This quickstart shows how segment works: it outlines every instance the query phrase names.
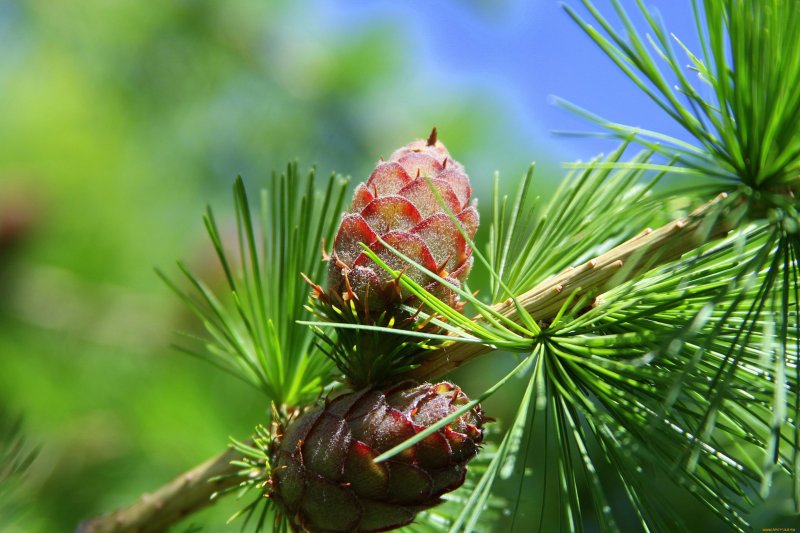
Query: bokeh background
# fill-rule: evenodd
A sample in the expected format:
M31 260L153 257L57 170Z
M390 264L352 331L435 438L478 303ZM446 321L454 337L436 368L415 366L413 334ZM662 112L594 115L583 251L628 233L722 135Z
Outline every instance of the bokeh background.
M592 130L591 126L550 104L550 95L558 95L613 119L682 136L588 40L554 0L390 1L167 0L158 3L127 0L0 0L0 408L24 415L27 438L42 448L22 490L30 509L13 527L21 531L71 531L80 520L126 503L224 448L229 435L246 437L268 408L258 394L218 371L171 348L175 330L192 323L188 313L152 271L155 266L168 270L180 258L200 272L213 269L200 215L209 203L224 217L231 214L230 187L239 173L252 189L289 160L363 180L378 157L438 126L440 137L469 172L482 206L488 207L491 175L499 170L509 191L534 160L543 195L563 174L561 161L587 158L613 147L608 141L553 136L553 130ZM673 31L692 44L693 23L689 1L654 2ZM510 362L495 357L461 373L465 389L478 392ZM223 525L237 504L230 501L190 519L210 531L239 529ZM517 406L519 390L512 386L492 400L493 413L501 420ZM696 514L698 527L718 527L688 500L685 513Z

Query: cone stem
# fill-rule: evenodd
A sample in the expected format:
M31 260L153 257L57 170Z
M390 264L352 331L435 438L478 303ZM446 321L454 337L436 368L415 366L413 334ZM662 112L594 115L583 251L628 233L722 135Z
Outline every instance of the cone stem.
M690 251L724 237L736 224L736 220L712 210L727 196L723 194L696 210L688 217L674 221L656 230L647 229L634 237L583 265L567 270L517 297L517 301L538 321L547 322L554 317L571 294L595 296L645 271L676 259ZM212 503L211 496L222 489L236 485L238 467L230 465L230 461L241 458L234 450L228 450L185 473L153 493L144 495L133 505L85 522L78 527L78 533L139 532L161 531L190 514ZM454 343L434 351L422 365L405 377L423 380L437 378L473 359L492 351L491 347L467 343ZM496 310L512 320L519 320L519 313L511 299L495 305Z

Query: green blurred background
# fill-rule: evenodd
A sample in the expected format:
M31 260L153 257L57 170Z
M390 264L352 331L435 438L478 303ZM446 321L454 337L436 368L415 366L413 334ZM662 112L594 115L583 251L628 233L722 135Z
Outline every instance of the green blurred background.
M230 185L240 173L252 190L289 160L363 179L379 157L438 126L441 138L469 172L482 207L488 207L492 171L499 169L509 190L534 159L543 192L561 175L558 160L592 156L602 145L552 141L547 131L575 121L547 107L546 94L555 93L629 113L642 98L622 83L604 99L602 85L621 81L600 56L551 2L414 2L399 7L390 2L266 1L262 2L193 0L154 2L87 0L68 2L0 0L0 407L24 415L27 438L42 448L22 490L31 508L16 522L0 526L23 531L70 531L82 519L127 503L224 448L229 435L246 437L268 408L257 391L171 348L175 329L192 327L192 317L152 272L183 258L195 271L213 273L214 266L200 217L206 203L213 205L223 221L231 214ZM496 358L461 373L465 389L476 393L514 361ZM239 528L223 525L238 503L228 501L189 520L213 531ZM495 398L487 409L501 420L517 406L519 390L515 385Z

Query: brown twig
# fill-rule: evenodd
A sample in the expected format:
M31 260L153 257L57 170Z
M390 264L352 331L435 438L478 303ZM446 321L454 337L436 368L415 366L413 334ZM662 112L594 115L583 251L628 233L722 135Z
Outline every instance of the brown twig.
M725 211L716 209L724 198L723 194L698 209L686 218L674 221L656 230L647 229L631 239L584 264L567 270L517 297L518 303L537 320L545 322L553 318L569 296L594 296L642 272L678 258L688 252L725 236L736 224ZM234 475L238 469L229 463L240 457L231 449L182 475L153 493L145 496L131 506L83 523L77 528L80 533L127 532L151 532L162 531L189 514L211 503L210 497L217 491L234 485L238 482ZM453 343L432 352L425 362L407 376L421 381L437 378L479 356L492 351L493 347L464 343ZM496 311L512 320L520 320L516 305L510 299L495 306Z
M84 522L79 525L76 533L111 533L131 532L152 533L165 531L172 525L189 515L213 503L211 498L214 493L233 486L241 481L236 475L239 467L231 465L231 461L241 458L241 454L232 449L228 450L184 473L152 493L142 495L139 500L130 506Z

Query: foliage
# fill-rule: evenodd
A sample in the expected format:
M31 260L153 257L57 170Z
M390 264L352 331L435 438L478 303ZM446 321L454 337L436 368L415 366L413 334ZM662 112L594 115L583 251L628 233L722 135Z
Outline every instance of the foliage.
M618 169L618 181L569 179L538 219L527 196L529 174L510 209L496 196L488 265L492 268L492 302L514 298L560 270L598 253L603 245L620 236L619 227L595 222L596 198L615 198L610 211L636 215L636 198L618 185L635 183L632 173L653 169L694 173L725 180L720 184L693 187L685 192L692 204L718 190L729 193L725 201L704 213L709 227L729 216L734 233L720 245L708 247L604 293L587 313L585 297L568 305L541 331L521 309L520 323L533 325L528 331L493 334L453 317L453 329L469 335L467 340L529 352L521 364L477 399L493 394L509 377L524 370L531 377L511 431L506 432L494 464L468 498L469 503L454 519L451 531L474 527L499 471L499 465L524 436L526 458L532 446L555 454L563 529L581 530L583 510L579 487L587 483L595 513L604 530L620 530L597 470L599 460L611 464L644 530L672 530L682 521L644 472L651 470L687 489L732 529L746 531L748 510L758 495L766 496L778 470L797 478L798 406L798 271L797 148L796 93L786 88L797 81L796 61L785 72L763 66L776 65L798 37L793 3L784 10L776 3L706 2L704 12L709 22L705 64L692 56L696 67L715 91L718 101L710 105L689 86L672 54L656 49L680 79L690 107L677 102L618 2L614 3L628 33L626 41L587 0L584 4L616 43L614 47L570 10L579 23L636 82L702 143L698 149L676 140L599 120L612 134L635 140L674 161L669 165L652 165L644 158L621 163L618 156L575 166L594 171ZM405 284L432 310L442 309L442 302L407 280ZM665 33L642 5L642 11L662 46L667 47ZM424 436L424 432L378 458L387 459ZM493 308L472 299L482 317L492 317ZM632 63L659 92L657 96L629 67ZM547 482L547 462L534 474L539 483ZM544 435L534 433L539 412L545 417ZM764 101L776 101L775 113L764 113ZM794 483L794 507L800 511L800 492ZM733 50L733 63L727 67L726 46ZM512 525L520 510L519 501L513 507ZM669 148L647 139L670 140ZM630 273L642 265L631 265L622 270ZM642 250L641 262L653 250Z
M295 158L317 164L323 188L331 168L359 175L372 166L382 150L433 121L448 130L448 140L479 164L496 165L481 154L500 155L511 169L541 156L521 151L525 138L494 138L492 131L511 130L514 119L495 87L468 83L452 84L445 95L413 90L421 73L418 59L408 52L421 44L408 30L414 22L387 18L377 11L355 21L356 7L336 11L338 23L330 24L330 12L283 0L261 3L199 1L151 4L79 0L66 7L34 1L4 2L0 10L0 34L4 59L0 64L0 115L0 234L0 405L24 415L28 438L43 448L23 487L31 509L22 525L25 530L58 531L129 502L225 447L228 435L245 436L270 408L260 391L170 348L174 329L202 333L202 326L151 270L157 264L178 282L184 281L169 268L177 257L215 291L225 281L196 217L210 201L224 241L235 222L232 207L226 200L233 176L241 172L257 205L257 187L270 180L269 171ZM228 499L191 520L213 530L220 529L236 504ZM6 221L18 213L31 222L15 247L6 249ZM405 113L388 103L403 100ZM229 293L224 288L219 301L229 303ZM183 346L197 348L191 341L177 339Z
M320 243L331 241L342 206L346 181L331 175L325 192L316 190L313 170L304 179L299 176L296 164L290 164L285 174L273 174L270 188L262 191L259 219L253 215L241 178L234 185L238 246L235 257L226 249L210 206L205 216L205 224L222 268L231 297L233 312L228 311L205 285L179 263L179 267L190 283L194 294L183 291L162 276L202 320L210 336L208 340L199 340L200 348L185 348L187 352L208 360L259 388L273 404L281 406L302 406L316 398L330 381L331 369L329 362L313 349L311 334L297 322L307 316L304 304L309 290L299 274L305 272L316 277L321 276L325 265L321 259Z
M795 183L800 171L800 131L796 126L800 113L800 97L795 89L800 82L800 61L794 51L800 39L800 26L796 23L800 5L794 1L769 0L762 2L730 0L692 0L701 49L700 53L689 50L678 37L669 33L654 11L649 10L641 0L636 2L651 34L642 37L618 0L611 0L624 31L617 30L589 0L581 0L589 13L588 21L569 6L564 7L570 15L627 76L665 112L697 140L697 146L653 132L615 123L584 113L613 135L625 138L635 134L642 143L678 163L672 172L687 171L761 189ZM688 59L697 81L687 74L672 41ZM598 24L597 29L590 24L590 19Z
M21 517L26 508L26 504L21 496L20 487L26 472L36 457L37 451L28 445L22 432L22 419L0 408L0 527L10 530Z
M479 311L480 320L468 319L373 254L369 256L427 305L418 315L419 322L436 321L449 335L436 335L353 323L309 322L331 347L337 339L320 332L323 327L363 330L403 336L400 350L413 348L415 336L423 349L431 342L483 343L524 354L519 363L509 374L461 409L378 458L387 460L501 389L515 376L527 376L528 383L520 408L476 484L455 494L468 504L439 516L439 525L452 531L469 530L487 522L483 510L495 483L520 463L543 483L552 467L557 469L559 504L567 530L579 529L588 506L606 530L620 529L597 471L599 463L611 464L644 529L658 530L680 524L680 517L642 473L652 471L689 491L731 527L742 531L748 528L746 516L759 482L765 492L776 469L793 474L794 456L788 447L798 432L785 410L796 403L797 375L797 347L784 339L797 339L795 277L796 261L791 250L792 240L782 219L745 219L754 196L734 189L728 198L703 213L709 221L729 220L738 230L722 243L708 246L656 270L648 270L661 251L643 249L636 268L646 271L600 296L587 311L588 298L569 299L545 328L519 304L520 318L516 323L475 297L466 288L450 287ZM614 200L612 209L636 215L642 225L664 216L652 208L660 199L638 182L643 169L631 164L612 172L606 161L618 162L624 147L596 167L569 175L560 191L538 215L529 214L534 201L525 195L532 173L528 175L509 210L507 198L494 200L503 212L495 215L488 257L475 253L486 266L508 264L510 271L542 273L517 282L512 290L495 271L496 300L524 292L565 266L529 244L530 227L551 238L552 246L569 250L566 264L577 264L630 237L636 229L596 220L596 191ZM539 464L530 450L543 448L557 459ZM709 190L701 185L686 202L695 205ZM519 500L510 503L512 522L522 518ZM592 497L589 506L577 496L585 482ZM778 325L775 331L765 327L764 312ZM521 490L533 481L527 475L517 480ZM568 213L568 223L551 213ZM414 261L389 247L404 261ZM753 459L759 449L765 460Z
M591 512L604 531L624 530L631 511L644 531L673 531L681 520L663 486L679 486L733 530L748 530L748 515L779 479L791 479L795 511L800 511L798 360L800 315L798 181L800 158L800 61L792 51L800 36L798 2L715 0L693 2L702 51L692 52L675 38L701 83L689 79L667 32L650 10L638 3L651 36L642 37L617 0L612 2L623 30L619 30L588 0L586 19L569 7L569 14L652 100L696 139L695 144L596 117L567 103L624 144L608 157L575 164L559 190L547 203L534 197L532 170L509 200L496 180L490 241L485 255L472 246L489 279L476 296L471 287L453 288L476 316L462 315L372 254L372 258L426 305L416 324L435 323L442 335L348 322L333 323L304 307L308 290L298 273L324 278L319 243L332 238L345 188L332 176L326 190L318 189L313 175L301 178L294 164L271 180L257 208L250 204L241 180L234 186L237 248L231 252L210 208L205 223L224 274L225 289L213 289L181 264L189 289L173 286L205 324L206 338L189 337L186 349L254 385L275 408L272 422L312 402L340 379L330 359L336 358L342 331L396 335L398 368L410 371L439 347L490 346L517 366L474 398L483 401L522 377L525 389L517 410L466 485L452 496L453 503L428 512L416 528L458 531L534 522L543 530L581 530ZM693 252L666 262L675 241L655 250L643 247L607 287L572 294L554 315L543 317L527 311L518 297L554 276L683 213L675 211L703 204L722 191L728 196L702 213L708 232ZM270 433L260 428L253 443L240 443L243 492L260 491L268 469ZM256 529L270 529L276 514L260 496L242 511ZM701 180L680 192L653 193L655 183L666 173L699 176ZM504 502L495 496L500 485L511 485L515 498ZM514 319L497 309L509 299L517 312ZM720 224L731 231L725 239L711 243ZM627 158L630 143L642 144L646 151ZM407 442L381 457L386 459L412 444ZM525 495L543 494L536 507ZM618 488L626 496L627 506L614 496Z

